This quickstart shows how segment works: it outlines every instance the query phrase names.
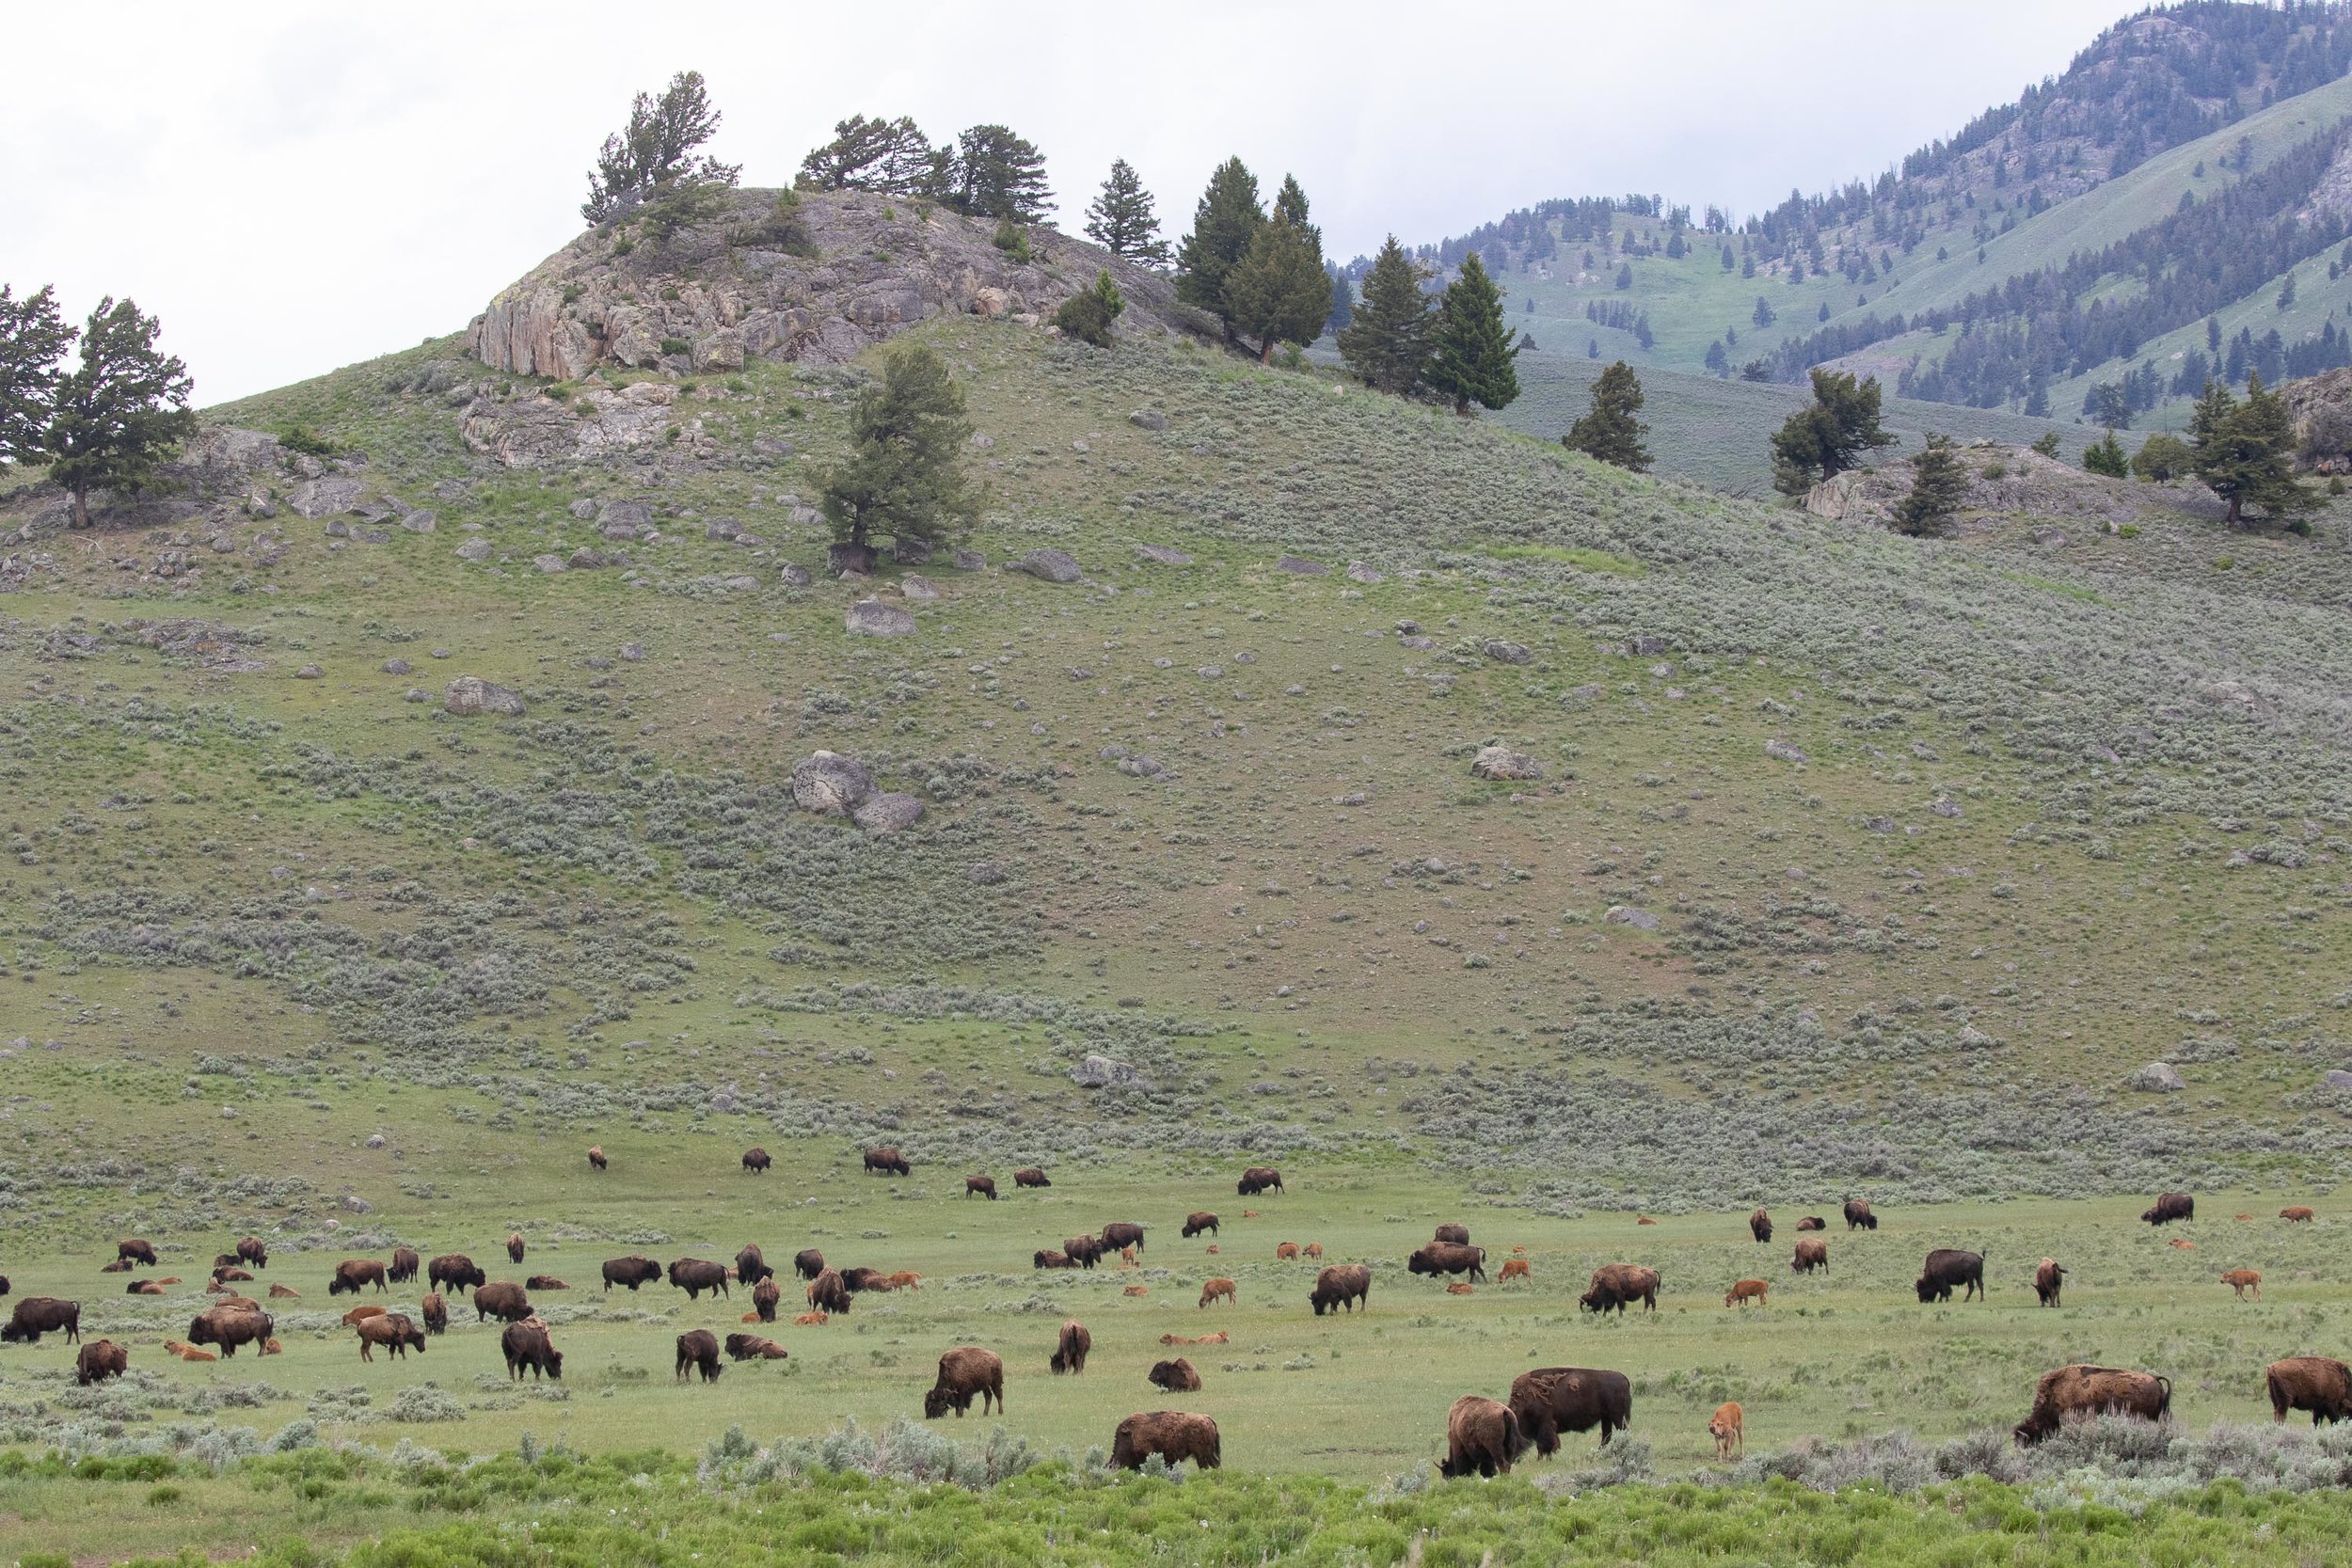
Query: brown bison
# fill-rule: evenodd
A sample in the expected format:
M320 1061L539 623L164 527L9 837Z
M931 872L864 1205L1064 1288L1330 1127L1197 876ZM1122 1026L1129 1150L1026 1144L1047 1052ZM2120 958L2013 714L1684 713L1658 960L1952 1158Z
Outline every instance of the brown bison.
M389 1313L370 1318L357 1325L361 1359L366 1362L373 1362L372 1349L380 1346L386 1348L395 1356L405 1358L405 1350L413 1349L421 1354L426 1349L425 1335L405 1314Z
M1799 1232L1826 1230L1825 1222L1822 1217L1809 1215L1801 1217L1796 1227Z
M755 1284L773 1275L774 1271L765 1263L763 1252L756 1243L747 1243L736 1256L736 1276L740 1283Z
M1061 1327L1057 1349L1049 1360L1050 1370L1057 1376L1063 1373L1083 1374L1091 1348L1091 1335L1084 1324L1074 1319L1066 1322Z
M255 1275L242 1267L219 1267L214 1271L207 1289L221 1289L232 1283L253 1282Z
M2324 1422L2352 1421L2352 1369L2338 1359L2308 1355L2285 1358L2268 1365L2265 1374L2276 1422L2283 1422L2290 1410L2310 1411L2314 1428Z
M997 1198L996 1187L993 1178L986 1175L976 1175L965 1178L965 1197L977 1194L993 1201Z
M599 1146L591 1146L587 1151L587 1159L593 1170L602 1172L609 1168L609 1160Z
M468 1287L478 1287L485 1283L486 1276L466 1255L445 1255L432 1259L427 1268L428 1285L436 1291L445 1291L461 1295Z
M2294 1206L2280 1210L2279 1217L2292 1224L2313 1222L2315 1216L2314 1210L2307 1206Z
M192 1320L187 1340L195 1345L215 1345L223 1357L233 1357L239 1346L268 1340L274 1331L274 1321L269 1315L254 1310L217 1305Z
M1629 1380L1622 1372L1577 1368L1546 1368L1523 1373L1512 1383L1509 1403L1524 1433L1541 1457L1549 1457L1558 1450L1562 1432L1580 1433L1599 1427L1601 1447L1607 1445L1615 1431L1629 1428L1631 1397Z
M754 1308L759 1322L771 1323L774 1322L781 1296L780 1289L773 1277L762 1277L755 1286L753 1292Z
M1483 1396L1466 1395L1454 1402L1448 1416L1448 1454L1438 1465L1440 1475L1450 1478L1476 1475L1486 1478L1510 1473L1514 1463L1529 1447L1517 1415L1509 1406Z
M674 1378L684 1380L691 1370L698 1370L704 1383L715 1382L723 1370L720 1362L720 1344L716 1337L707 1329L696 1329L676 1336Z
M744 1171L753 1174L765 1174L771 1167L773 1161L764 1148L755 1147L745 1151L741 1157L741 1164Z
M1181 1239L1190 1239L1201 1233L1219 1233L1219 1218L1215 1212L1203 1211L1189 1212L1181 1232Z
M1817 1237L1803 1238L1797 1243L1791 1267L1794 1274L1810 1274L1817 1270L1826 1272L1829 1266L1826 1241Z
M1161 1360L1153 1365L1146 1378L1150 1383L1167 1392L1186 1392L1199 1391L1202 1386L1199 1371L1187 1358L1179 1357L1171 1360Z
M1351 1315L1359 1303L1368 1312L1371 1272L1368 1266L1360 1264L1329 1265L1321 1270L1310 1296L1310 1301L1316 1317L1324 1316L1327 1310L1344 1309Z
M1718 1407L1707 1427L1715 1446L1715 1456L1718 1461L1728 1461L1736 1452L1744 1453L1744 1415L1742 1406L1737 1402L1726 1402Z
M1914 1284L1920 1303L1949 1302L1955 1288L1964 1287L1963 1301L1977 1298L1984 1293L1982 1254L1956 1249L1938 1248L1930 1252L1925 1259L1921 1275Z
M1433 1236L1434 1243L1456 1245L1466 1245L1470 1243L1470 1233L1467 1226L1459 1223L1444 1223L1436 1227Z
M330 1297L342 1293L358 1293L368 1285L373 1284L379 1293L388 1291L388 1270L384 1263L372 1259L346 1259L337 1264L328 1288Z
M1032 1166L1018 1169L1013 1172L1013 1179L1018 1188L1051 1188L1052 1182L1041 1168Z
M82 1344L76 1358L76 1384L85 1386L126 1374L128 1363L127 1348L103 1338Z
M1229 1277L1215 1277L1204 1282L1198 1305L1204 1308L1220 1297L1232 1305L1238 1305L1236 1281Z
M1760 1205L1750 1215L1748 1224L1755 1241L1758 1243L1768 1243L1772 1240L1773 1227L1768 1212Z
M1515 1279L1525 1280L1532 1284L1532 1275L1530 1261L1523 1258L1513 1258L1502 1262L1498 1276L1501 1281L1507 1282Z
M386 1314L389 1309L383 1306L371 1304L353 1307L343 1314L341 1321L344 1326L354 1326L372 1318Z
M977 1347L966 1346L951 1349L940 1357L936 1384L925 1394L924 1410L926 1419L936 1419L952 1410L961 1418L976 1396L981 1400L984 1417L989 1411L991 1400L998 1415L1004 1414L1003 1364L997 1354Z
M473 1303L477 1309L477 1321L481 1322L494 1316L504 1322L516 1322L533 1315L524 1286L511 1281L491 1282L477 1288L473 1293Z
M863 1155L864 1168L869 1173L906 1176L911 1175L911 1165L896 1147L867 1148Z
M1414 1275L1447 1275L1467 1274L1472 1281L1487 1278L1483 1267L1485 1250L1481 1247L1433 1243L1410 1254L1407 1260L1408 1272Z
M151 1267L156 1266L158 1259L152 1243L144 1239L134 1238L118 1241L118 1262L135 1263Z
M561 1291L569 1290L568 1284L556 1275L541 1274L528 1275L525 1284L527 1290L534 1291Z
M445 1333L447 1326L447 1305L444 1297L437 1293L428 1293L421 1299L420 1311L423 1325L429 1334L437 1335Z
M2260 1300L2260 1285L2262 1277L2260 1272L2252 1269L2241 1268L2225 1272L2220 1277L2220 1281L2231 1286L2237 1299L2247 1299L2250 1292L2251 1299Z
M792 1322L799 1326L824 1326L829 1321L829 1315L823 1311L808 1311L797 1315Z
M890 1289L889 1276L885 1272L869 1267L855 1266L839 1270L844 1283L853 1293L872 1291L886 1291Z
M1285 1191L1280 1171L1273 1167L1249 1167L1244 1172L1237 1184L1238 1195L1246 1197L1258 1195L1268 1190L1279 1192Z
M1850 1231L1858 1228L1875 1230L1879 1223L1867 1199L1851 1198L1845 1201L1842 1212Z
M1109 1249L1098 1238L1091 1236L1065 1238L1061 1250L1081 1268L1090 1270L1094 1268L1097 1260Z
M1117 1250L1132 1247L1140 1253L1145 1243L1145 1230L1141 1225L1126 1222L1114 1222L1104 1227L1099 1238L1104 1250Z
M281 1283L274 1283L268 1289L267 1295L273 1299L300 1299L300 1291Z
M2040 1307L2060 1307L2063 1282L2068 1271L2053 1259L2045 1257L2038 1263L2034 1283Z
M2194 1219L2194 1198L2186 1194L2169 1192L2159 1195L2153 1204L2140 1215L2142 1221L2155 1227L2173 1221L2188 1221Z
M508 1324L501 1334L501 1348L511 1378L519 1380L525 1368L531 1370L535 1379L561 1380L564 1356L552 1345L548 1330L543 1323L519 1322Z
M184 1361L195 1363L214 1363L218 1359L213 1353L196 1348L178 1340L168 1339L164 1342L164 1349L169 1354Z
M675 1288L685 1290L691 1300L698 1299L700 1292L707 1290L723 1296L728 1295L727 1270L725 1265L715 1260L684 1258L672 1261L668 1269L668 1282Z
M421 1259L417 1250L406 1246L395 1247L387 1277L391 1283L409 1283L415 1280L421 1269Z
M912 1271L893 1271L882 1288L894 1291L903 1290L920 1291L922 1275Z
M1275 1254L1276 1260L1296 1260L1300 1256L1300 1248L1296 1243L1285 1241L1278 1244Z
M132 1272L136 1265L132 1259L125 1258L118 1258L102 1265L99 1272L108 1274L122 1274Z
M849 1312L851 1306L851 1293L839 1274L828 1267L805 1287L807 1305L812 1308L828 1312Z
M754 1359L776 1360L788 1358L788 1351L769 1338L746 1333L734 1333L727 1336L724 1344L729 1359L738 1362Z
M1033 1255L1033 1269L1039 1270L1058 1269L1074 1269L1080 1266L1077 1260L1063 1252L1053 1249L1039 1249Z
M653 1259L633 1255L628 1257L605 1260L601 1267L602 1279L607 1291L617 1286L625 1287L634 1292L643 1285L660 1280L662 1276L662 1267Z
M126 1286L125 1294L134 1295L160 1296L166 1293L165 1287L157 1280L134 1280Z
M2056 1369L2040 1378L2031 1412L2013 1431L2019 1446L2032 1446L2057 1432L2065 1418L2112 1413L2160 1422L2169 1413L2172 1383L2159 1374L2080 1364Z
M1585 1310L1602 1314L1614 1309L1621 1317L1628 1306L1639 1300L1646 1310L1656 1310L1661 1279L1657 1270L1643 1265L1609 1264L1595 1271L1579 1304Z
M1139 1470L1148 1457L1157 1453L1171 1468L1189 1459L1201 1470L1221 1466L1221 1439L1215 1419L1203 1414L1163 1411L1134 1414L1120 1421L1115 1431L1110 1459L1113 1467Z
M1724 1299L1724 1307L1742 1306L1752 1300L1760 1306L1768 1306L1769 1281L1756 1278L1737 1280Z
M218 1309L257 1312L262 1310L261 1303L251 1298L236 1294L221 1297L214 1306Z
M248 1236L239 1240L235 1246L235 1251L240 1261L258 1269L267 1269L268 1252L265 1243L259 1238Z
M517 1231L511 1231L505 1242L505 1248L512 1263L518 1265L523 1261L527 1251L524 1237Z
M827 1265L820 1250L813 1248L800 1250L794 1257L794 1268L797 1275L804 1280L814 1279L824 1271Z

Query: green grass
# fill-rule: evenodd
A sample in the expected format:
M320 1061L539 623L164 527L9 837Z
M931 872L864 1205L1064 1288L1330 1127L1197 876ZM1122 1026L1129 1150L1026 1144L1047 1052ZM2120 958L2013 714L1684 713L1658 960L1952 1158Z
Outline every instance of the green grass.
M1600 551L1563 546L1520 545L1493 546L1483 549L1481 553L1500 561L1540 561L1571 566L1581 571L1628 577L1641 575L1645 569L1640 562Z

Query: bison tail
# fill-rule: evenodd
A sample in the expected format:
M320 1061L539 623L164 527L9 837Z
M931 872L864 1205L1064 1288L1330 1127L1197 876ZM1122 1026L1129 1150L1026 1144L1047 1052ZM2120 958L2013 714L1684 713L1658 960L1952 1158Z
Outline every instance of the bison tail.
M2173 1387L2172 1380L2161 1374L2156 1374L2156 1380L2160 1386L2161 1391L2156 1416L2158 1419L2163 1419L2169 1415Z

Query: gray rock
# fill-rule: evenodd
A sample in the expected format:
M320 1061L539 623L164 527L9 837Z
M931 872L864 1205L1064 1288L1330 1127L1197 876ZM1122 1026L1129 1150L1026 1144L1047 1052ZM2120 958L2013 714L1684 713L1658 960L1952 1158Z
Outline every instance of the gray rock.
M1144 544L1136 546L1135 553L1138 559L1154 563L1172 566L1181 566L1192 564L1195 558L1188 553L1171 546Z
M1096 1053L1088 1054L1071 1072L1072 1080L1082 1087L1093 1088L1139 1086L1149 1088L1149 1081L1129 1063Z
M1657 931L1661 926L1658 916L1648 911L1629 906L1617 905L1609 907L1603 917L1607 922L1629 927L1645 931Z
M615 522L600 525L599 533L605 540L615 542L633 542L641 538L641 531L636 527L624 523Z
M1153 432L1163 432L1168 427L1167 416L1152 410L1136 410L1129 415L1129 422L1138 428Z
M1117 763L1118 771L1128 776L1148 778L1164 776L1166 769L1164 765L1148 754L1123 758Z
M1659 635L1643 634L1632 638L1631 652L1635 657L1651 657L1670 651L1668 640Z
M372 1149L380 1149L388 1147L389 1140L383 1133L371 1133L365 1141L365 1146Z
M437 531L437 514L429 510L417 510L403 516L401 526L405 531L419 533L431 533Z
M1295 575L1313 576L1327 576L1331 568L1327 564L1289 555L1285 555L1279 558L1275 564L1277 570Z
M875 793L871 773L853 758L820 750L795 765L792 775L794 800L803 809L833 816L849 816Z
M985 555L978 550L967 548L957 548L953 555L953 563L957 570L977 572L986 569L987 562Z
M1947 798L1940 798L1931 802L1929 809L1932 815L1945 818L1959 818L1963 815L1962 806Z
M2328 1087L2337 1089L2352 1089L2352 1072L2341 1069L2328 1069L2323 1075L2323 1085Z
M563 572L567 569L564 558L550 553L533 556L532 563L536 570L543 574L550 575Z
M598 502L589 498L580 498L572 501L568 507L569 514L574 519L586 520L596 517L598 508Z
M1073 556L1059 549L1045 548L1032 550L1008 564L1008 569L1024 572L1049 582L1064 584L1079 581L1083 575L1082 568Z
M322 667L314 663L302 665L294 673L294 678L300 680L317 680L323 678L325 673Z
M926 565L933 559L934 549L930 541L910 536L894 539L892 548L893 559L899 565Z
M640 643L633 642L623 643L618 652L619 657L623 661L635 662L642 661L644 657L644 651Z
M305 519L316 519L354 510L366 488L358 481L339 476L328 476L310 480L296 486L287 497L288 505Z
M846 627L849 634L874 637L893 637L912 634L915 629L914 617L909 610L868 598L850 605L846 617Z
M1971 1024L1963 1024L1956 1035L1957 1041L1962 1047L1969 1049L1985 1049L1995 1045L1999 1042L1994 1037Z
M1487 638L1482 643L1483 650L1488 657L1512 665L1525 665L1532 661L1533 654L1525 645L1501 638Z
M901 593L910 600L925 603L936 601L940 596L939 589L927 578L919 575L910 574L902 578L899 585Z
M1483 747L1471 761L1470 771L1478 778L1498 781L1529 781L1542 779L1544 770L1540 763L1529 753L1500 744Z
M1863 824L1867 832L1879 834L1886 834L1896 832L1897 825L1892 818L1883 816L1874 815L1865 818Z
M365 1214L373 1212L373 1206L367 1200L355 1195L345 1195L341 1200L341 1205L345 1212L356 1214Z
M567 559L565 564L569 569L581 570L600 569L614 564L613 559L600 551L587 546L582 546L576 549Z
M791 588L806 588L813 584L813 576L805 567L787 562L780 569L780 578L785 585Z
M2160 1061L2152 1061L2129 1074L2125 1081L2128 1087L2136 1091L2151 1093L2168 1093L2184 1091L2187 1085L2177 1070L2168 1064Z
M518 716L526 711L525 701L519 693L471 675L463 675L450 682L445 693L444 707L453 715L468 716L486 714Z
M920 821L925 812L924 803L916 797L902 793L883 792L873 795L853 810L852 818L860 828L878 833L888 833L910 827Z
M1435 648L1435 641L1428 636L1418 634L1406 634L1400 637L1400 644L1406 649L1414 651L1428 651Z
M1360 560L1349 562L1345 575L1349 579L1366 585L1377 584L1386 580L1385 575Z
M480 562L489 558L493 552L493 547L487 540L476 536L462 543L453 552L461 559L470 562Z
M594 514L600 528L626 527L642 532L653 526L653 513L649 503L633 500L606 501L596 508Z
M395 675L406 675L412 673L412 667L409 660L396 657L387 660L382 666L383 673Z
M971 864L966 871L967 879L977 885L989 886L999 885L1007 879L1007 874L997 863L984 861ZM2352 1074L2346 1074L2347 1078L2352 1078Z
M1807 753L1794 744L1780 738L1773 738L1766 742L1764 749L1767 755L1779 760L1796 763L1804 763L1809 760Z
M714 518L706 523L706 538L714 541L732 541L741 533L740 523L732 518Z
M209 540L209 548L215 554L233 554L237 547L234 540L226 535L217 535Z

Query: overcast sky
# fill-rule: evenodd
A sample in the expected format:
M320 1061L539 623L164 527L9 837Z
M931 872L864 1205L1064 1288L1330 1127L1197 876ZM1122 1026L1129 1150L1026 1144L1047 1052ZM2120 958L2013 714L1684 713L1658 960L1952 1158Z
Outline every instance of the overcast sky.
M48 5L11 16L9 52L19 61L103 60L100 70L14 70L0 101L0 279L24 289L54 282L75 320L110 292L158 314L207 404L266 388L461 327L492 295L577 232L586 166L638 89L657 89L679 68L703 71L726 121L714 150L754 184L788 183L801 157L848 114L911 115L934 136L998 119L1040 144L1071 229L1113 157L1126 156L1156 194L1169 235L1181 234L1211 166L1238 152L1268 186L1295 171L1337 258L1369 251L1391 229L1409 243L1438 239L1547 197L1647 192L1744 213L1878 169L2049 73L2139 0L1553 0L1549 5L1029 4L530 5L261 6L220 0L202 6Z

